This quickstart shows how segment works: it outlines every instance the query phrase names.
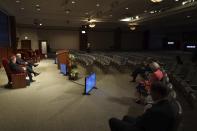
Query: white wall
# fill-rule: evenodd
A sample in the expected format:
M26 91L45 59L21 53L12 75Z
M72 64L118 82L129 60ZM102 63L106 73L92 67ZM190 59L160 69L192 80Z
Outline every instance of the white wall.
M17 28L17 36L19 39L18 44L18 48L21 48L21 40L25 40L26 35L28 38L28 40L31 40L32 49L38 49L38 41L39 39L37 34L37 30L36 29L26 28Z
M18 48L22 47L21 46L20 41L25 39L26 35L30 41L31 39L32 43L32 49L39 49L38 44L39 40L46 40L50 46L51 50L66 49L73 49L78 50L80 41L79 40L79 31L63 30L42 29L24 28L17 28L17 36L19 39ZM112 31L98 31L94 30L96 31L89 31L88 34L88 42L91 43L91 48L94 50L105 50L110 49L111 45L112 47L114 43L114 32ZM127 50L132 50L141 49L142 47L143 37L143 33L141 32L123 32L122 35L122 49Z
M50 48L57 50L58 49L74 49L78 50L79 48L79 32L77 31L73 31L57 30L39 30L38 33L39 39L42 40L47 40L50 46Z
M38 29L40 30L29 28L17 28L17 36L19 39L18 48L21 48L21 43L20 41L25 39L25 36L27 36L29 41L30 40L31 40L32 50L40 48L38 46L39 39L40 40L47 40L49 45L51 46L49 47L55 50L58 49L74 49L78 50L79 48L79 33L78 31L74 31L58 30L50 30Z

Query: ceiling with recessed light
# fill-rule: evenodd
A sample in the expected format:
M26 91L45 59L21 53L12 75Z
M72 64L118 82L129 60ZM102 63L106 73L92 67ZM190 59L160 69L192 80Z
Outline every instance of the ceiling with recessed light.
M155 21L159 18L162 22L162 18L166 20L170 20L176 18L177 15L180 20L182 18L183 20L188 19L192 20L197 17L193 17L191 12L195 12L197 5L197 1L193 0L164 0L160 2L154 2L150 0L0 0L0 9L6 12L11 15L16 16L16 21L18 25L35 26L33 25L37 24L41 26L56 27L79 27L82 25L87 24L92 20L96 20L93 22L101 27L104 26L116 27L117 26L127 26L131 23L138 23L138 25L147 25L151 23L151 21ZM126 18L126 21L120 21ZM188 14L184 12L189 12ZM158 23L154 22L152 23Z

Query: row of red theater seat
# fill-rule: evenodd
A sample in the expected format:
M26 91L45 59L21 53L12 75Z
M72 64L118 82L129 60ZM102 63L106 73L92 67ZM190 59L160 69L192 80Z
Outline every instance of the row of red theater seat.
M26 87L28 83L27 84L26 77L26 73L16 73L11 71L9 67L9 57L10 57L15 54L20 53L22 55L22 59L26 60L25 61L38 62L43 58L44 58L44 54L43 56L40 50L35 50L35 51L23 49L18 49L17 51L8 53L11 55L6 55L1 57L2 61L2 64L6 72L7 78L8 78L8 82L7 86L11 88L22 88Z

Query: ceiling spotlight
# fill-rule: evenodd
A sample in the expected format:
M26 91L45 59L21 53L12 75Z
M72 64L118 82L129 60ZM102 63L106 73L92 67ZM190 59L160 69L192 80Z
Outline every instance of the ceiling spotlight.
M27 38L29 37L25 36L25 40L29 39Z
M89 13L87 12L84 14L89 15Z
M16 3L20 3L20 0L16 0Z
M66 14L68 14L72 11L69 9L67 9L65 10Z
M175 0L175 2L178 2L180 0Z
M111 14L108 16L112 17L114 15Z
M96 26L95 23L90 23L89 26L90 28L94 28Z
M191 18L192 17L188 15L187 18Z
M98 7L101 5L98 3L95 5Z
M139 16L136 16L136 19L139 19Z
M151 2L155 3L159 3L163 1L164 0L151 0Z
M24 10L24 7L21 7L21 10Z
M73 1L70 3L74 4L77 2Z
M44 24L41 23L38 25L42 26Z
M39 11L42 9L38 8L35 10Z
M38 4L36 4L36 7L40 7L40 5Z
M128 10L130 8L127 7L124 9Z
M82 30L81 33L84 34L87 32L84 30Z

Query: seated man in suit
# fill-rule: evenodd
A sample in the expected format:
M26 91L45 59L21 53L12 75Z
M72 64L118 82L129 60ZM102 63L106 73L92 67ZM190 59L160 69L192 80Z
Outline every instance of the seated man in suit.
M38 64L27 62L26 62L21 58L21 54L19 53L17 54L16 55L16 64L21 65L23 65L27 67L25 68L29 71L28 72L35 74L33 75L36 76L40 74L36 72L35 72L32 67L34 66L34 67L38 66Z
M126 116L121 120L115 118L111 118L109 121L109 126L110 124L111 131L172 131L174 128L176 124L176 118L179 110L173 103L172 105L173 102L168 100L167 97L169 93L169 92L166 86L161 82L156 82L152 84L151 91L151 95L154 102L154 103L151 108L147 109L144 114L136 118Z
M132 75L133 79L132 82L136 82L136 79L139 74L142 76L144 76L146 72L152 72L152 71L149 65L151 63L147 60L144 61L133 71L131 77Z
M26 72L29 78L30 82L34 82L36 81L32 79L32 74L31 76L32 72L29 71L26 67L22 67L16 63L16 56L12 56L9 63L9 66L12 72L17 73L22 73Z
M144 80L140 81L136 88L136 103L140 104L143 101L140 101L144 98L143 97L148 95L150 91L151 87L151 84L154 82L161 81L163 78L164 74L160 69L160 67L158 63L154 62L153 61L150 65L150 67L152 71L153 72L148 75L144 77Z

